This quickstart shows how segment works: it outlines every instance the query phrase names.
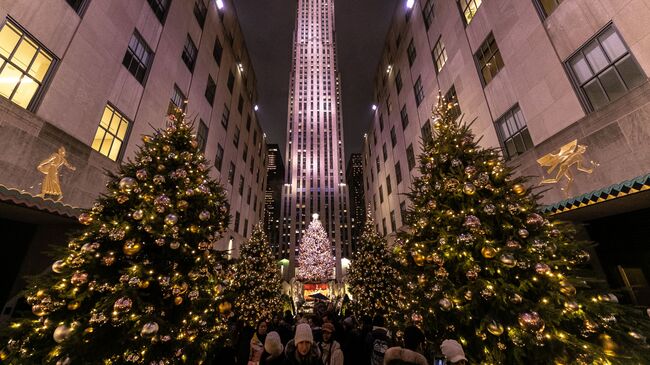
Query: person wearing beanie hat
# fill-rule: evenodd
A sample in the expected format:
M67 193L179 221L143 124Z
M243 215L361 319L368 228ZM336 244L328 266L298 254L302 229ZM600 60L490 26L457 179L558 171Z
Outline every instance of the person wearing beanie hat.
M273 331L267 334L264 345L264 352L261 357L260 365L282 365L284 362L283 350L284 350L283 346L281 342L280 336L277 332Z
M457 341L453 340L444 340L440 347L443 354L450 363L456 365L464 365L468 364L468 360L466 358L462 347Z
M323 365L343 365L344 359L343 352L340 345L337 341L333 340L333 336L335 332L335 326L331 323L324 323L322 327L322 333L323 341L318 343L318 347L321 353L321 357Z
M320 352L317 346L314 346L313 341L314 343L311 327L305 323L299 323L296 327L294 339L288 342L285 349L285 365L322 365L320 357Z

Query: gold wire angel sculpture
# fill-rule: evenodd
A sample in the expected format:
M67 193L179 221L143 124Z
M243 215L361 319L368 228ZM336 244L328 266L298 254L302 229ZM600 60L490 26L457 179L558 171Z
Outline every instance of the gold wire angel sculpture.
M59 198L55 200L60 200L63 196L59 179L59 170L62 165L75 172L75 167L69 164L65 157L66 151L64 147L60 147L58 151L54 153L45 160L40 163L37 168L41 173L45 174L41 189L41 194L36 195L45 198L48 194Z
M568 197L568 192L574 180L573 174L570 169L571 165L576 165L577 170L590 174L592 173L594 168L599 165L591 160L591 168L587 168L583 166L584 153L586 152L587 146L578 144L576 139L561 147L557 154L550 153L542 157L537 160L540 166L549 167L546 172L549 174L559 166L556 176L552 178L543 179L539 184L552 184L560 182L564 176L568 180L565 187L561 188Z

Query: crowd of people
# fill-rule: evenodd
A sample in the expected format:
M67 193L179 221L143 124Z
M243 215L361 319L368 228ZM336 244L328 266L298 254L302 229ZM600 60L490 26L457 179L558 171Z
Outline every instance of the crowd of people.
M421 329L412 324L396 334L388 330L383 316L377 314L374 318L364 317L358 321L353 317L341 318L332 312L310 315L293 315L288 310L283 316L278 315L268 321L261 320L254 329L239 329L234 340L235 353L231 362L240 365L383 365L440 365L445 364L464 365L468 364L461 344L453 339L444 340L439 346L427 340ZM223 364L227 362L224 357L219 357L215 363Z

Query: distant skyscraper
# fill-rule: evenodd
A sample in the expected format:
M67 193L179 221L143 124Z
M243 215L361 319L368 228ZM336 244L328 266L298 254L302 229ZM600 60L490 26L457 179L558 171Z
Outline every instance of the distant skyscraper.
M362 232L365 221L365 203L363 181L363 162L361 153L355 153L351 155L347 165L347 170L346 180L350 196L351 235L351 243L348 252L343 252L343 257L351 258L352 253L356 250L356 245Z
M294 36L292 65L289 91L286 155L286 173L282 207L283 226L282 231L283 255L290 258L290 273L294 273L296 250L302 234L309 224L313 213L318 213L333 243L337 260L336 270L337 278L341 276L340 262L342 250L348 250L350 232L347 199L348 194L345 178L340 76L338 72L335 36L334 0L298 0Z
M267 184L265 196L265 215L264 222L269 241L275 254L280 256L280 222L281 218L280 213L282 188L284 180L284 165L278 144L267 144L268 157L267 174Z

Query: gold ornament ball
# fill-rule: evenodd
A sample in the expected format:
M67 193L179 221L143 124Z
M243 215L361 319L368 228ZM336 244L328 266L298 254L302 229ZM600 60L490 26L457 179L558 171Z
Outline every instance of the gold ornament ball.
M491 321L488 325L487 327L488 333L489 331L492 335L499 336L504 332L504 327L500 324L495 321Z
M144 289L148 288L150 284L151 283L147 280L144 280L139 283L139 288Z
M87 213L81 213L78 219L81 224L85 225L89 225L93 222L93 218L91 214Z
M569 301L564 303L564 307L569 311L575 311L579 309L579 305L577 302L573 301Z
M522 303L523 299L521 295L516 293L510 297L510 301L514 304L518 304Z
M443 311L448 311L450 310L452 306L452 302L447 298L441 298L438 303Z
M525 194L526 192L526 191L525 187L521 184L515 184L512 188L512 190L515 194L520 195L520 196Z
M490 246L484 246L481 251L482 255L486 258L491 259L495 257L497 253L496 249Z
M130 298L126 297L122 297L117 299L114 303L113 309L118 312L129 312L132 306L132 301Z
M134 211L132 215L133 219L140 221L144 216L144 211L141 209L137 209L139 210Z
M524 330L534 332L540 332L544 330L545 326L545 322L541 318L538 313L534 312L527 312L519 315L518 320L519 324Z
M141 335L144 337L152 337L156 335L158 333L159 329L159 325L155 322L149 322L144 324L141 331Z
M142 247L140 243L132 241L126 241L123 247L123 253L128 256L131 256L136 254L140 251Z
M211 215L209 211L203 211L199 213L199 218L201 221L205 221L209 219Z
M535 269L536 273L541 275L549 273L551 269L550 268L547 264L543 263L538 263L535 265Z
M220 303L218 308L220 313L222 314L226 314L230 312L232 308L232 304L230 302L226 301L221 303Z
M84 272L76 271L72 276L70 280L71 284L78 286L86 283L88 278L88 274Z
M192 224L191 226L190 224L189 231L192 233L197 233L199 231L199 227L196 225Z
M47 308L44 305L38 304L32 306L32 310L33 314L39 317L42 317L48 314Z
M130 177L123 177L118 184L120 191L127 193L131 192L133 189L137 187L137 183L136 180Z
M476 191L476 186L471 183L465 183L463 187L463 192L468 195L474 195Z
M423 266L425 263L425 256L417 252L412 254L414 260L416 265L419 266Z
M599 336L604 352L606 355L611 357L616 356L616 351L618 347L617 345L608 334L604 333Z
M181 305L183 301L183 298L179 296L178 296L174 298L174 304L177 305Z
M56 260L52 265L52 271L55 273L62 273L65 267L65 264L63 260Z
M165 224L171 226L176 224L178 220L178 216L174 214L169 214L165 217L164 222Z
M576 288L570 283L566 281L561 281L560 284L560 292L565 295L568 296L574 296L576 293Z
M53 334L53 338L55 342L60 343L61 343L68 339L72 331L71 331L70 327L69 327L65 325L59 325L55 330Z
M471 301L473 297L473 295L472 291L468 290L464 293L464 297L467 301Z
M170 243L170 248L175 250L179 248L180 247L180 243L177 241L175 241Z
M80 305L80 303L76 301L74 302L72 302L67 305L67 309L73 311L78 309Z
M517 261L516 260L512 254L504 254L500 256L500 261L504 266L508 268L512 268L516 265Z
M145 143L149 143L153 141L153 137L148 135L143 135L142 137L142 141Z

